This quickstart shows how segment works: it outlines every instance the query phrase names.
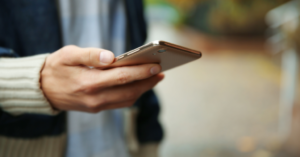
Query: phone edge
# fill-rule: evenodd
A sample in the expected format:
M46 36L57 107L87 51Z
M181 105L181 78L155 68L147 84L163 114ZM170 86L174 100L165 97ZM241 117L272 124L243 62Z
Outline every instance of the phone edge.
M128 56L138 52L141 50L148 48L148 47L157 46L155 43L151 42L147 44L146 44L132 50L120 55L116 57L116 61L126 58Z
M122 60L123 59L140 51L141 50L151 47L156 46L162 45L167 46L172 48L181 50L190 54L196 55L199 59L200 58L202 57L202 53L199 51L188 48L175 44L161 40L156 40L141 46L125 53L116 57L116 61Z
M154 46L155 45L162 45L171 47L175 49L178 49L191 54L198 56L200 59L202 56L202 52L200 51L195 50L182 46L168 42L161 40L156 40L152 42Z

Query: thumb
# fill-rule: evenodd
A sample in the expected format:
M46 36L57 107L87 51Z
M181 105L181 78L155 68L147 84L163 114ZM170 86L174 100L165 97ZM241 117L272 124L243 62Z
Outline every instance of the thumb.
M104 49L94 48L82 48L75 46L67 46L61 49L61 50L64 56L66 55L67 57L67 59L63 59L63 63L67 65L81 65L97 67L99 68L107 66L114 62L114 54L110 51Z

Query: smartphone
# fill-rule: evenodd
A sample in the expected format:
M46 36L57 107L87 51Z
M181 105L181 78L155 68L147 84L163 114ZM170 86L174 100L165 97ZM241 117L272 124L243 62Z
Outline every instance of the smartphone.
M165 71L170 69L201 58L202 54L201 52L184 47L171 43L164 41L158 40L150 43L137 48L116 57L116 61L111 65L111 68L114 67L126 66L143 64L152 63L157 63L161 65L162 69L162 71Z

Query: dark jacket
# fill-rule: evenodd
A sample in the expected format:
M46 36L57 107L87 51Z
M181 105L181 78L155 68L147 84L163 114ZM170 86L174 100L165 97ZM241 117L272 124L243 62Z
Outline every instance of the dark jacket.
M17 57L21 57L35 55L55 51L62 47L62 43L57 6L54 0L0 0L0 56ZM66 121L65 118L65 112L63 112L58 115L52 116L36 114L24 114L17 116L13 116L0 109L0 135L9 137L24 138L37 138L43 136L54 136L65 132ZM146 92L135 104L138 107L140 111L137 118L137 134L138 138L141 143L153 142L157 142L161 140L163 136L162 128L158 121L159 108L159 104L153 90ZM146 26L143 13L143 4L141 0L126 0L126 9L128 24L128 33L129 37L128 41L128 50L135 48L143 44L146 38Z

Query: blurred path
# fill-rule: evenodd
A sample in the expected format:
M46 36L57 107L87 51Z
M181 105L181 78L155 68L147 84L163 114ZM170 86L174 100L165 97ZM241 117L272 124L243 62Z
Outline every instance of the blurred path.
M238 41L234 43L227 43L232 45L236 44L237 49L230 49L223 43L218 49L218 45L208 44L201 36L189 31L178 31L168 25L155 23L155 25L150 25L150 35L148 41L159 39L168 41L203 51L203 58L199 60L166 72L166 79L155 88L162 103L162 112L161 119L166 131L166 137L160 150L161 157L272 157L272 152L280 147L277 137L278 104L280 76L280 67L274 63L274 59L263 50L261 42L244 43L244 45Z

